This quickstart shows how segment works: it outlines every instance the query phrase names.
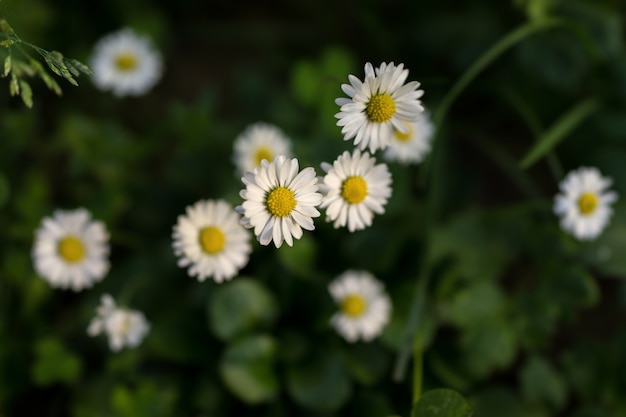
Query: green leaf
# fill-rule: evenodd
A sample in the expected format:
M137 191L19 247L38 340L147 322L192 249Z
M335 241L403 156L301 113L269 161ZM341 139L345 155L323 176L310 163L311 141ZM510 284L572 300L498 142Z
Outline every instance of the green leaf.
M287 376L287 389L292 398L302 406L319 411L326 412L337 410L346 403L351 393L351 385L347 374L340 359L334 353L321 353L320 355L299 366L288 369Z
M424 393L413 408L412 417L469 417L473 414L471 409L464 398L458 392L448 389L434 389Z
M567 399L566 385L564 381L552 365L543 358L539 356L532 356L527 361L521 371L520 376L520 380L523 394L527 401L531 403L547 405L553 410L559 410L564 407Z
M4 33L11 36L15 35L15 33L10 25L6 19L0 19L0 30Z
M272 293L257 281L245 278L238 278L217 288L208 306L208 315L210 326L216 336L222 340L231 340L238 336L255 329L267 327L273 323L277 316L277 303Z
M536 144L531 148L520 162L520 166L525 169L531 166L550 151L582 122L600 107L596 99L586 99L576 105L566 113L559 119L538 139Z
M9 73L11 70L12 66L11 55L7 55L4 62L4 69L3 76L6 77Z
M315 271L315 264L316 250L315 241L310 236L304 235L297 243L290 247L288 246L282 247L278 254L279 259L284 266L294 273L303 276L313 276Z
M16 77L14 73L11 73L11 80L9 86L10 95L13 96L19 94L19 81L17 77Z
M24 103L28 108L32 108L33 104L32 97L32 91L30 85L25 81L21 79L19 80L20 90L20 95Z
M70 352L56 339L49 338L38 341L35 346L35 360L31 369L33 379L37 385L48 386L57 383L72 383L77 381L81 372L82 364L79 357Z
M490 282L478 282L465 289L458 291L451 302L450 311L451 320L459 327L478 324L489 318L496 317L501 313L504 305L504 296L499 288L494 284Z
M2 46L6 48L10 48L11 46L15 44L15 41L10 39L7 39L0 42L0 46Z
M296 98L306 105L313 105L316 100L319 87L319 78L318 71L313 63L309 61L298 61L295 65L291 72L291 88Z
M221 376L229 390L239 398L247 403L256 404L269 401L275 397L278 391L278 380L273 369L276 346L274 339L265 335L254 335L239 340L228 346L221 359L219 367Z

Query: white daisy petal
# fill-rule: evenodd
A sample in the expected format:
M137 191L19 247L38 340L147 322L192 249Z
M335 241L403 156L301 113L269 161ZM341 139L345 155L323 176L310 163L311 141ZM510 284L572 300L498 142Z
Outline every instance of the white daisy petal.
M574 171L569 172L559 185L562 194L556 194L553 208L555 213L561 217L560 226L579 240L591 240L596 238L608 224L613 211L609 204L618 200L615 192L605 190L613 183L610 178L602 177L599 170L595 168L582 167Z
M240 223L240 218L237 212L226 202L222 200L201 200L186 209L187 216L179 216L177 224L173 228L173 246L175 254L179 257L178 266L183 267L188 267L188 276L197 276L198 281L203 281L207 277L213 277L216 282L232 279L247 263L252 248L249 242L250 238L248 231ZM258 208L251 207L252 212L258 213ZM218 263L218 258L224 260Z
M375 70L369 61L365 66L365 78L362 82L352 74L348 76L349 84L341 85L342 91L351 98L339 98L334 101L340 106L340 111L334 116L338 119L337 125L342 127L341 131L344 136L344 140L354 139L353 143L361 150L369 149L373 153L380 149L385 149L392 140L395 129L399 128L403 130L402 123L417 121L423 108L419 99L423 95L423 91L418 89L420 84L414 80L405 84L408 74L408 70L404 69L403 64L396 66L392 63L383 63Z
M48 282L52 287L77 291L90 287L104 278L109 268L108 253L109 255L108 236L104 225L100 222L91 220L91 214L84 209L70 211L56 210L51 218L43 218L40 228L35 231L35 239L32 250L32 255L34 267L39 276Z
M391 176L385 163L376 165L376 160L366 152L362 153L357 149L351 154L346 151L335 160L332 165L326 163L322 166L326 173L321 179L321 188L326 192L319 206L325 209L327 221L334 221L334 228L347 226L350 232L363 229L371 225L374 213L382 214L388 198L391 194Z
M331 296L340 309L333 315L330 323L340 335L349 342L355 342L359 340L370 341L377 337L383 330L389 321L392 308L391 301L384 289L383 284L376 279L370 272L349 270L339 276L329 284L328 289Z
M248 171L252 171L256 168L260 166L262 160L264 159L270 162L279 154L291 157L291 142L281 129L274 125L262 122L257 122L247 127L234 141L234 148L233 161L237 168L238 174L243 175Z
M93 72L92 79L95 85L102 90L110 90L117 96L136 96L143 95L158 82L162 74L162 59L160 53L156 51L149 38L136 34L131 28L126 28L107 35L96 43L90 62Z
M263 161L260 166L242 178L242 182L247 187L239 193L245 201L240 205L238 210L244 215L239 223L248 228L253 228L258 241L262 245L268 245L272 240L277 248L284 242L291 247L294 239L302 238L302 228L313 231L314 227L312 218L321 215L316 209L322 199L319 189L318 180L314 168L308 167L299 172L299 164L297 158L289 159L283 155L277 155L272 162ZM260 180L264 183L264 193L252 192L253 185Z
M101 297L101 304L97 309L97 315L92 320L88 327L87 332L90 336L96 336L104 332L108 337L110 349L115 352L121 350L124 346L131 347L135 347L139 345L149 331L150 326L142 312L117 307L111 296L106 294Z

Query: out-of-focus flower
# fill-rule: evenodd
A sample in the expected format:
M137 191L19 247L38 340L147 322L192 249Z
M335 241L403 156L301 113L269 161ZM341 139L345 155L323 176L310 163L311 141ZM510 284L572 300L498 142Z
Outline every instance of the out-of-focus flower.
M277 248L285 241L289 246L293 246L293 238L300 239L303 234L302 229L314 230L313 218L321 215L316 208L320 203L322 196L318 191L317 177L314 168L308 167L299 172L299 164L297 158L289 159L282 155L278 155L271 163L263 159L260 167L248 172L242 177L242 181L246 188L240 191L240 195L245 201L235 209L244 216L239 222L247 228L254 228L254 233L261 245L268 245L272 240Z
M582 167L574 171L569 172L559 185L560 193L555 196L554 210L557 215L561 217L561 227L580 240L591 240L597 237L604 229L608 223L612 214L611 204L617 200L617 193L605 190L612 185L612 180L606 177L602 177L598 169L594 167Z
M396 130L388 146L384 151L383 156L387 161L394 162L398 162L402 164L416 164L421 162L431 149L431 145L434 129L430 116L428 112L424 112L420 117L419 122L405 122L408 129L407 133Z
M116 32L106 35L96 43L90 62L93 73L92 79L95 85L102 90L110 90L117 96L137 96L145 94L150 89L160 80L162 73L162 59L160 53L156 50L148 37L138 35L131 28L125 28Z
M191 277L196 276L199 281L204 281L207 277L211 277L219 283L232 278L247 264L251 250L250 235L248 231L239 224L239 217L230 204L222 200L204 200L187 207L186 214L178 217L178 221L173 230L173 246L175 254L179 257L178 263L179 267L188 267L188 273Z
M288 158L292 156L291 151L291 142L281 129L276 126L266 123L258 122L249 126L235 139L234 146L234 153L233 158L240 176L244 175L246 171L251 171L260 166L262 160L266 160L271 163L275 156L281 154Z
M331 319L331 324L341 336L351 343L361 339L369 342L380 334L389 320L392 307L391 301L384 289L384 285L375 278L370 272L349 270L339 276L329 284L329 291L332 297L339 307L339 311L334 314Z
M350 232L362 229L371 225L375 213L384 214L384 206L391 194L391 176L385 163L377 164L375 158L370 156L368 152L362 153L356 148L351 155L346 151L335 160L332 165L322 162L322 168L327 174L320 180L320 190L324 196L319 207L326 209L327 221L334 221L334 228L347 226Z
M103 279L109 269L108 257L109 249L108 243L109 237L103 222L91 220L91 215L86 209L80 208L75 210L56 210L52 217L45 217L36 232L32 253L34 267L38 275L48 282L53 287L65 289L70 288L75 291L91 287L94 283Z
M405 122L416 122L420 114L424 110L419 99L423 94L423 90L418 90L420 83L415 81L404 84L408 76L408 70L403 69L403 63L396 66L392 63L382 63L379 68L374 69L370 62L365 67L365 79L362 81L353 75L349 75L349 84L342 84L341 88L350 98L336 98L336 104L340 106L340 112L335 115L338 120L337 125L342 127L342 132L345 141L354 138L354 145L363 150L369 147L370 152L374 153L377 149L383 149L389 144L396 130L402 133L408 133L408 128Z
M124 346L131 347L135 347L139 345L147 334L150 328L149 324L144 316L142 312L117 307L115 302L109 294L106 294L101 297L101 304L97 309L97 314L90 323L87 331L90 336L96 336L104 332L107 335L110 349L115 352L121 350Z

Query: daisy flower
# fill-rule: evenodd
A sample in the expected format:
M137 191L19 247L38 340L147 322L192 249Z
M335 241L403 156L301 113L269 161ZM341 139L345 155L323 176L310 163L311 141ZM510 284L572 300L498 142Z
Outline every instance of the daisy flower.
M93 74L93 83L102 90L111 90L117 96L139 96L151 89L159 80L162 74L162 59L160 54L154 47L149 38L136 34L131 28L126 28L107 35L98 41L94 48L90 63Z
M103 222L91 221L91 214L82 208L71 211L55 210L53 217L45 217L36 232L32 253L34 267L38 275L48 282L51 286L65 289L70 288L75 291L90 287L95 283L103 279L109 269L108 255L109 251L108 241L109 237Z
M337 125L342 127L342 132L345 141L354 138L354 145L363 151L368 147L373 154L377 149L384 149L390 142L396 130L408 135L409 130L405 122L416 122L420 114L424 110L419 99L423 94L423 90L418 90L420 83L415 81L404 84L408 76L408 70L403 69L403 64L396 66L392 63L383 63L375 70L369 62L365 66L365 79L362 81L352 74L348 77L350 84L342 84L341 88L350 98L337 98L335 102L340 106L340 112L335 115L338 120Z
M261 122L258 122L249 126L235 139L234 146L234 161L241 176L247 171L251 171L260 166L262 160L272 161L276 155L281 154L291 158L291 144L289 138L284 134L282 130L273 125Z
M260 167L251 172L249 171L241 178L246 188L240 191L240 195L245 201L235 209L244 216L239 222L247 228L254 228L254 233L261 245L268 245L272 240L277 248L285 241L289 246L293 246L293 238L300 239L303 233L302 229L314 230L314 223L312 218L321 215L317 209L322 197L318 190L316 174L312 167L308 167L300 171L297 158L288 159L283 155L279 155L271 162L263 160Z
M593 167L582 167L574 171L569 172L559 186L561 192L555 196L554 212L561 217L561 228L570 233L580 240L590 240L595 238L601 233L608 223L612 214L611 204L617 200L617 193L605 190L613 184L610 178L602 177L598 169Z
M124 346L131 347L135 347L140 344L149 331L150 326L143 314L139 311L122 308L117 307L115 302L109 294L106 294L101 297L101 304L97 309L97 316L93 318L88 327L87 332L90 336L96 336L104 332L107 335L110 349L115 352L121 350Z
M346 151L335 160L332 165L325 163L320 164L326 174L321 180L320 189L324 196L319 207L326 209L327 221L334 221L334 228L347 226L350 232L362 229L371 225L374 213L380 214L384 213L384 206L391 194L391 175L388 170L387 165L383 163L376 165L376 160L366 152L362 153L356 148L351 155Z
M187 207L186 214L178 217L178 222L173 228L173 246L175 254L179 257L178 263L179 267L188 267L189 276L197 276L198 281L203 281L208 277L213 277L214 281L218 283L231 279L247 264L251 250L250 236L247 230L239 224L239 216L228 203L222 200L204 200Z
M379 335L389 320L392 308L391 301L384 289L384 285L380 282L370 273L366 271L360 271L348 270L339 276L329 284L329 291L332 297L339 307L339 311L334 314L331 319L331 324L341 336L349 342L354 342L360 339L370 341Z
M430 151L434 128L428 112L424 112L418 122L404 122L408 130L406 134L396 129L388 146L384 151L383 156L387 161L394 162L398 162L402 164L416 164L422 161L427 153Z

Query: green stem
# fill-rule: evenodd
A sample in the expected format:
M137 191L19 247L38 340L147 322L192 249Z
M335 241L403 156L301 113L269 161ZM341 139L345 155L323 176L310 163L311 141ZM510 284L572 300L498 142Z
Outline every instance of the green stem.
M528 168L549 152L573 130L600 107L600 104L595 98L586 99L577 104L554 123L542 136L538 138L537 142L527 153L520 163L520 166L524 169Z
M566 26L567 24L563 19L548 18L543 20L535 21L530 22L518 28L503 38L489 49L461 76L448 93L442 100L433 118L435 125L438 126L442 123L449 109L460 94L470 83L479 74L492 62L508 49L536 32L559 26Z
M422 392L423 380L423 344L421 335L418 333L415 338L413 353L413 406L417 403L420 398Z

